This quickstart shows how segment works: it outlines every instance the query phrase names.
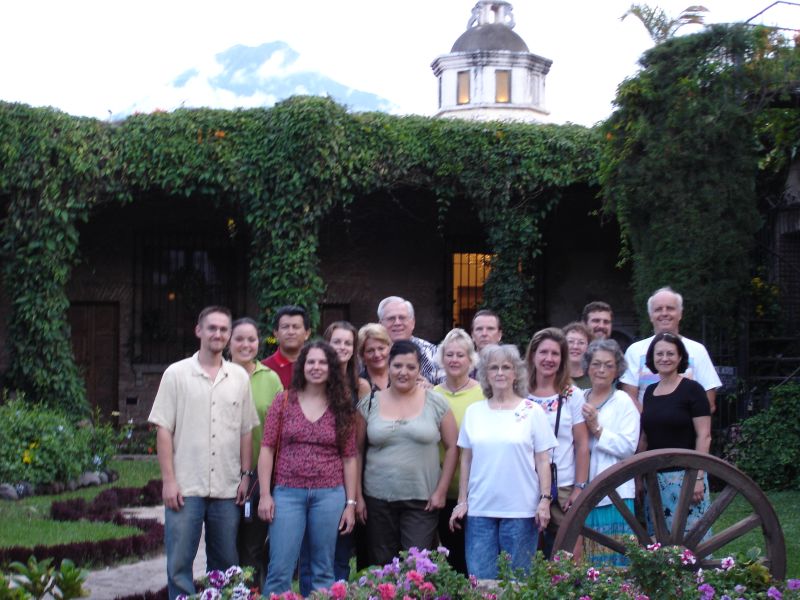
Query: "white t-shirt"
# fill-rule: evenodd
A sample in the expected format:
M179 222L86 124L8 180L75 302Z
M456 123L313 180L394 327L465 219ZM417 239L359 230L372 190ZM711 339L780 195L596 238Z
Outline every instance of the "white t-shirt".
M472 449L468 488L468 515L499 518L530 518L535 516L540 494L538 476L535 469L534 452L544 452L556 446L557 442L541 408L529 400L523 400L515 409L503 410L490 410L487 399L470 405L467 409L462 424L458 440L458 447Z
M659 376L651 372L645 364L647 351L655 335L633 343L627 350L625 354L627 369L620 379L621 383L638 387L638 397L640 404L643 399L645 389L650 385L659 381ZM697 381L706 391L719 388L722 384L705 347L701 343L682 336L681 340L686 348L689 359L689 366L683 377Z
M569 486L575 484L575 456L573 434L573 426L585 422L581 409L584 401L582 391L575 386L571 386L569 395L563 400L557 438L558 444L553 453L553 462L557 465L558 473L558 487ZM558 395L538 397L531 394L527 396L543 408L548 418L551 430L555 431L558 403Z

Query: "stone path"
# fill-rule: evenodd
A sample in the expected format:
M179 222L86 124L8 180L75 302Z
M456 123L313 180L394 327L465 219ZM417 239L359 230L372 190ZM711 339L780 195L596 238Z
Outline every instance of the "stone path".
M135 563L128 564L91 571L84 585L89 594L88 598L96 600L112 600L118 597L149 591L157 591L167 585L166 569L166 556L163 554L153 558L141 560ZM160 522L164 523L164 506L125 509L123 513L140 518L157 518ZM205 573L205 550L204 537L201 537L200 546L194 564L194 575L196 579Z

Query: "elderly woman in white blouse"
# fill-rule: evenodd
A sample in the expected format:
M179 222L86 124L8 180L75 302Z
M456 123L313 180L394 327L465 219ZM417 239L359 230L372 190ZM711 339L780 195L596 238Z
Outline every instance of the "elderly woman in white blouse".
M584 367L590 378L592 387L584 392L586 401L581 410L589 432L590 460L589 475L590 481L605 470L622 460L633 455L638 443L640 428L640 415L627 394L616 388L616 380L626 369L624 355L614 339L599 339L590 343L583 359ZM627 523L607 496L592 510L585 523L588 527L618 540L632 533ZM584 558L596 565L626 565L626 558L584 537ZM617 492L633 514L634 481L630 480L617 488Z

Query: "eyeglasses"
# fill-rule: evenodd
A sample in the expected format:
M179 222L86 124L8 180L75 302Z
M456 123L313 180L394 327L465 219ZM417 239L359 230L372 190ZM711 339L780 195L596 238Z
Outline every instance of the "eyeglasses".
M501 365L493 364L488 366L487 370L490 372L495 372L502 371L506 372L513 371L515 368L511 365L505 364Z

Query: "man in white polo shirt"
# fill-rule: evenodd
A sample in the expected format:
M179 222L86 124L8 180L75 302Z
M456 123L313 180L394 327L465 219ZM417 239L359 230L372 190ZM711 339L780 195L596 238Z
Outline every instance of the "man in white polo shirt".
M251 474L251 430L260 423L251 396L249 376L242 367L223 360L222 353L231 336L231 313L226 307L210 306L200 313L194 333L200 341L200 350L191 357L170 365L164 373L148 420L157 426L157 451L162 477L165 508L165 541L169 599L174 600L179 594L194 595L192 568L204 524L208 570L224 570L238 562L236 540L239 518L239 505L244 501Z
M683 300L681 295L667 286L656 291L647 301L648 313L654 329L654 336L633 343L626 352L625 357L628 368L620 380L623 389L631 396L640 412L642 408L642 400L647 386L658 381L658 375L651 372L645 365L645 355L655 335L662 332L669 332L679 336L679 327L683 310ZM715 410L716 389L722 385L705 347L700 343L680 335L688 353L689 367L683 375L700 383L706 391L712 414Z

